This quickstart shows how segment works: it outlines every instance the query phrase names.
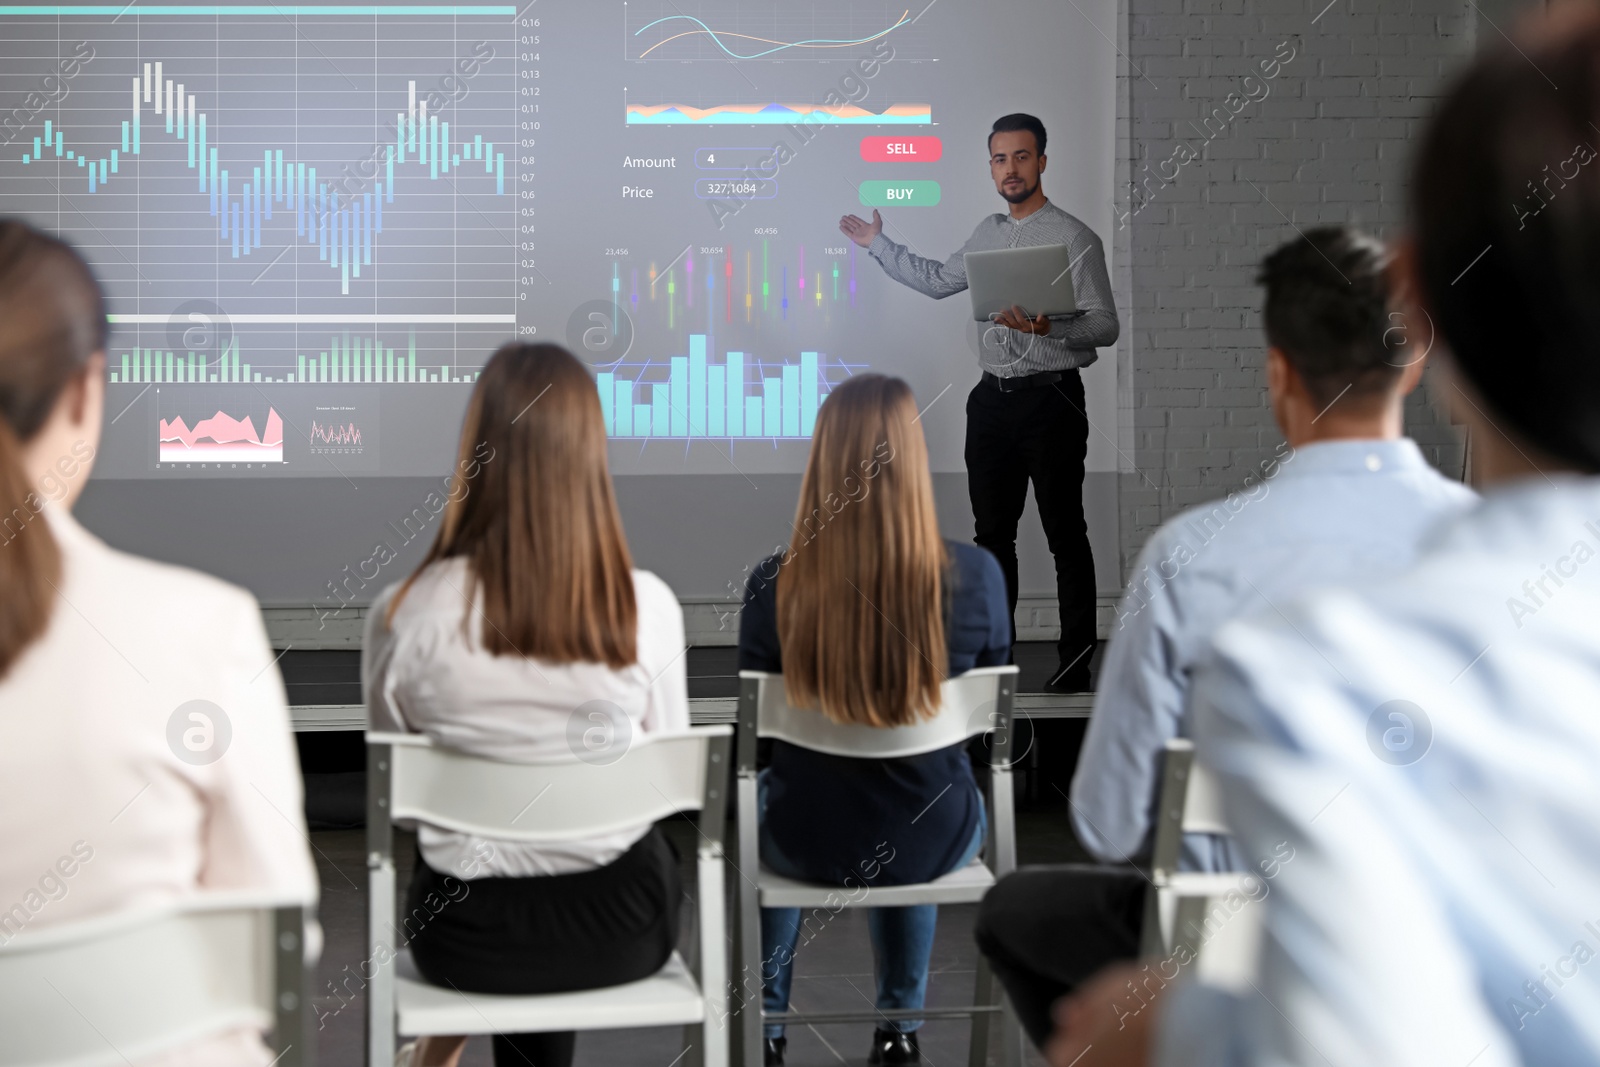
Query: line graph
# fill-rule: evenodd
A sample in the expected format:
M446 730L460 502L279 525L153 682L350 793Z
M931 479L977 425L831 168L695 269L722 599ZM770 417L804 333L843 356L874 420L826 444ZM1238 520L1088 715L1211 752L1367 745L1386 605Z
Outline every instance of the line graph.
M360 428L353 423L336 424L332 425L320 423L313 418L308 435L310 444L314 452L320 446L350 446L359 447L363 441Z
M238 192L230 191L230 168L219 166L219 148L208 144L207 111L196 112L196 96L164 74L164 61L144 62L143 77L132 77L132 118L121 120L121 146L92 159L95 148L85 152L48 118L42 119L42 133L32 135L32 150L20 153L22 166L67 162L87 171L87 192L92 195L128 178L144 147L144 105L153 105L153 116L165 116L165 133L184 148L188 169L197 172L198 193L209 193L209 215L219 220L218 239L230 245L233 260L262 248L262 222L274 220L274 204L294 215L296 236L317 248L319 260L340 274L342 296L350 293L350 278L361 278L362 266L372 267L375 236L383 234L383 207L395 203L396 165L425 169L432 182L481 161L485 186L492 175L495 196L505 195L504 154L480 134L453 142L449 121L428 114L426 97L418 104L415 80L408 80L408 108L394 117L394 142L383 147L383 176L370 191L343 194L326 171L319 181L317 167L284 155L284 149L263 148L260 166L251 165L251 180L234 184ZM21 140L26 143L30 130L24 126Z
M844 0L734 3L724 0L684 3L678 0L626 0L624 57L632 62L825 61L853 61L893 42L893 54L902 59L932 59L915 14L902 3L851 2Z
M169 318L199 298L228 316L268 315L314 323L333 315L416 316L419 321L514 321L519 283L519 199L530 192L519 151L519 87L514 6L152 6L0 7L0 113L12 118L0 143L0 198L6 210L66 236L89 258L126 325L117 342L132 351L176 352ZM29 94L65 55L78 57L70 83L45 107L32 107ZM453 364L453 350L419 353L421 366Z
M788 42L747 34L713 29L694 16L684 15L669 15L648 23L633 33L636 37L664 24L687 22L697 28L678 31L677 25L669 28L675 32L658 40L640 53L637 58L644 59L657 49L674 41L703 33L720 49L733 59L757 59L790 49L840 49L866 44L881 38L910 21L910 12L908 8L893 25L867 36L851 39L817 38ZM768 44L772 47L745 54L734 51L724 42L724 38Z

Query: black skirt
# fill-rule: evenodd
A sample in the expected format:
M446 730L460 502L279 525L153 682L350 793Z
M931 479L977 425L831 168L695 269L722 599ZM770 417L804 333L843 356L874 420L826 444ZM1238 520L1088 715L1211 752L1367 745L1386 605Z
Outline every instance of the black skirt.
M435 871L419 857L407 894L407 912L429 914L429 920L411 933L410 947L418 970L429 983L470 992L507 995L530 995L602 988L649 977L666 963L678 940L678 909L683 892L675 851L659 829L654 827L613 863L595 870L560 875L463 879ZM430 893L437 911L427 906Z

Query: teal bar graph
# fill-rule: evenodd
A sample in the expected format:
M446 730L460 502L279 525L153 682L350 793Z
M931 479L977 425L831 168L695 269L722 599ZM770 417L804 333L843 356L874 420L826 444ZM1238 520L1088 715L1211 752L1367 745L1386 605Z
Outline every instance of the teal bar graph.
M597 376L597 383L602 412L603 421L607 429L608 433L615 434L615 395L614 373L600 372Z
M800 352L801 362L799 372L800 390L799 411L800 419L799 434L808 437L813 433L819 403L820 379L818 364L818 352Z
M723 402L726 392L726 379L728 367L723 366L711 366L708 371L708 390L713 402L709 405L707 431L709 437L722 437L726 435L728 408Z
M763 381L763 390L762 399L763 403L762 420L768 436L778 436L781 432L781 404L782 378L765 377Z
M743 352L729 352L727 356L726 371L726 391L727 435L731 437L740 437L745 433Z
M671 357L670 380L671 432L674 437L689 436L688 389L688 359L684 357Z
M356 384L419 382L462 385L477 382L480 370L442 365L435 370L417 368L414 337L402 353L371 337L336 335L330 338L327 349L316 354L298 352L253 370L250 363L242 362L240 337L235 336L208 371L207 357L196 353L183 354L136 347L120 354L121 368L112 379L120 384L228 382L315 383L341 382ZM632 382L616 382L619 396L625 388L631 401Z
M800 436L800 368L795 366L785 366L782 370L781 380L782 386L781 411L781 435L786 436Z
M797 362L772 363L756 360L750 352L730 351L718 359L708 333L689 334L686 354L615 366L597 375L596 385L608 436L623 438L808 438L813 433L818 410L827 395L826 355L815 351L801 351ZM747 375L747 362L761 369L756 376Z
M658 383L652 385L652 419L655 436L667 436L669 432L668 405L668 385Z
M692 334L690 338L688 363L689 413L689 436L705 436L707 432L707 399L706 334Z
M634 417L632 393L633 381L619 380L614 382L613 424L607 428L613 436L632 436Z

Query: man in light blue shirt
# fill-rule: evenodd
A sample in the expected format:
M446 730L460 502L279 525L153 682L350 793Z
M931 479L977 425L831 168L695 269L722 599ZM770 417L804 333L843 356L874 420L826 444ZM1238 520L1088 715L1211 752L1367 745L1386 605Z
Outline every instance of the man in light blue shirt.
M1408 183L1411 236L1399 261L1445 355L1442 383L1470 435L1483 502L1432 534L1409 570L1328 589L1223 628L1196 673L1189 707L1197 758L1213 771L1237 845L1250 859L1284 841L1294 850L1246 921L1259 925L1259 947L1225 992L1194 983L1210 951L1201 930L1199 962L1174 982L1173 966L1137 1001L1128 995L1135 964L1108 969L1058 1009L1061 1026L1048 1051L1051 1067L1290 1067L1589 1067L1600 1063L1600 331L1594 318L1600 278L1600 183L1573 181L1552 200L1505 206L1536 159L1594 160L1600 14L1576 7L1519 29L1515 44L1484 50L1435 109Z
M976 934L1036 1042L1050 1033L1049 1004L1108 962L1137 952L1147 879L1134 865L1148 859L1163 749L1168 740L1188 733L1184 710L1194 670L1221 624L1243 614L1274 611L1303 590L1403 569L1430 526L1469 507L1475 494L1431 469L1414 443L1401 435L1403 399L1419 382L1423 357L1400 346L1388 316L1387 257L1379 242L1343 228L1323 228L1287 243L1262 262L1269 398L1286 443L1227 498L1186 511L1160 528L1142 551L1119 611L1072 789L1071 816L1080 842L1109 868L1045 867L1020 870L989 894ZM1224 836L1187 835L1180 859L1184 869L1222 871L1255 866Z
M1600 1064L1600 610L1600 480L1550 472L1487 488L1483 505L1444 533L1409 574L1344 590L1324 590L1283 612L1220 630L1212 659L1198 670L1192 704L1197 750L1225 791L1228 818L1246 852L1286 839L1295 853L1272 880L1255 991L1232 995L1195 986L1167 1003L1165 1065L1392 1064L1553 1065Z

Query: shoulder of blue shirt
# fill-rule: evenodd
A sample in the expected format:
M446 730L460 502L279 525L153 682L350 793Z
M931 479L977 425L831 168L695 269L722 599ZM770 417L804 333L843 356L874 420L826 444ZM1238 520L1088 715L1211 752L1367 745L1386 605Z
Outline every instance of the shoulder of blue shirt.
M1166 558L1182 545L1192 552L1197 552L1210 540L1197 530L1197 523L1213 516L1221 508L1230 518L1250 510L1249 504L1267 495L1275 488L1285 485L1298 485L1297 480L1280 481L1273 472L1264 478L1247 479L1245 489L1192 505L1165 521L1149 536L1135 566L1136 573L1140 564ZM1437 512L1441 521L1459 515L1478 503L1479 496L1473 489L1445 476L1430 466L1419 472L1425 480L1418 486L1418 507Z

